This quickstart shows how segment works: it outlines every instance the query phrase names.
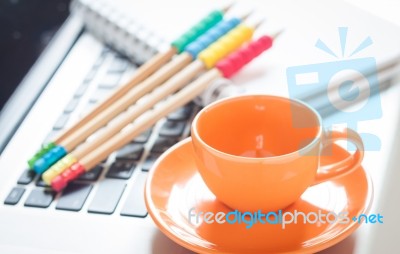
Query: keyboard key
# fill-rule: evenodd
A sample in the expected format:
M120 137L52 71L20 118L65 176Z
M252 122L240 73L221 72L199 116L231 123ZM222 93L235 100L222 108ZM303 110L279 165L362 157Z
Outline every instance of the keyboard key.
M186 126L186 122L180 121L166 121L161 128L159 132L160 137L161 136L168 137L173 137L177 138L181 137L183 133Z
M41 174L36 181L36 186L41 187L48 187L50 186L46 184L43 180Z
M92 68L91 70L86 76L84 80L85 83L87 83L93 80L94 77L96 76L97 70L96 68Z
M167 116L167 119L173 121L179 121L188 120L190 117L192 113L194 107L192 103L189 104L178 109Z
M29 207L46 208L50 205L54 198L55 194L55 192L47 189L39 188L41 189L36 189L32 190L26 201L24 205Z
M17 183L19 184L26 185L32 182L35 176L36 176L36 172L34 170L26 169L21 175L18 180Z
M161 155L159 154L149 154L146 159L143 163L142 167L142 171L146 171L146 172L150 170L154 163L158 158Z
M105 59L105 57L108 52L104 52L106 53L102 53L99 57L94 64L92 68L95 69L96 69L100 66L101 66Z
M85 93L88 87L89 87L89 83L88 82L84 82L84 83L80 85L76 91L75 90L74 98L78 98L82 97Z
M75 211L80 211L82 208L92 188L92 185L88 184L80 183L70 183L65 189L62 194L56 206L56 209L62 210Z
M156 140L151 150L151 153L162 153L169 149L172 146L178 142L178 140L177 139L164 137L159 136Z
M101 56L105 57L106 56L114 52L113 51L109 46L104 45L103 50L102 48Z
M79 102L79 99L75 98L73 98L67 105L64 109L64 113L72 113L76 108Z
M91 97L89 101L91 103L96 103L103 100L104 98L110 94L110 91L108 89L104 89L98 88L99 89L95 90Z
M108 69L109 74L110 73L115 72L119 72L119 73L123 72L127 69L128 65L129 64L127 59L119 57L115 57L112 61Z
M79 180L92 181L96 181L99 177L104 168L102 165L97 165L96 167L85 173L78 178Z
M125 189L126 185L124 180L110 179L104 179L99 185L96 193L88 209L89 213L112 214L115 210L118 203Z
M10 205L14 205L18 203L25 191L25 189L21 187L14 187L11 191L6 198L4 202L4 204Z
M142 217L142 218L146 217L147 213L147 211L144 198L144 192L145 182L147 177L147 173L140 173L137 178L133 181L133 185L127 198L126 202L123 207L120 214L124 216Z
M102 89L112 89L116 87L119 83L120 77L121 79L121 74L119 73L107 73L102 79L99 83L98 87Z
M136 165L133 161L120 160L118 160L111 165L109 170L106 175L107 178L128 179L131 177Z
M63 129L67 122L69 118L69 114L62 114L58 119L53 127L53 130L59 130Z
M116 156L117 160L139 160L141 157L143 153L144 149L143 144L132 143L123 147L122 149L118 150Z
M146 131L142 133L133 140L134 143L146 143L149 139L152 133L152 129L150 129L146 130Z
M53 141L56 136L59 132L60 131L56 131L52 130L46 137L43 142L44 145L45 143L45 145Z
M80 113L80 115L79 113L80 117L83 117L87 115L96 105L96 103L94 103L88 102L85 107Z

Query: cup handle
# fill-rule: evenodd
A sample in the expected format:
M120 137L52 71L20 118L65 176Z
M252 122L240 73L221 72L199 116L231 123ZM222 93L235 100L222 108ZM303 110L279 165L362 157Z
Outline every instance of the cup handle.
M351 172L360 166L364 156L364 145L362 140L359 134L353 130L348 128L344 128L342 129L334 130L326 132L325 140L323 140L322 144L323 148L337 141L342 140L347 140L353 143L356 147L356 151L345 159L344 160L320 167L317 173L316 178L313 184L314 185Z

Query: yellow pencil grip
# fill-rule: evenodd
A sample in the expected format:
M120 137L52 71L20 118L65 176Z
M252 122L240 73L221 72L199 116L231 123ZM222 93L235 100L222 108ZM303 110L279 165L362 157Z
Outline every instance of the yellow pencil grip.
M77 159L73 156L70 154L68 154L65 156L55 164L46 171L44 173L42 176L44 182L49 185L53 179L64 171L77 161Z
M251 39L254 33L254 29L250 27L244 25L240 25L234 29L204 50L198 55L198 59L199 59L203 62L207 69L213 68L217 62L240 47L243 44Z

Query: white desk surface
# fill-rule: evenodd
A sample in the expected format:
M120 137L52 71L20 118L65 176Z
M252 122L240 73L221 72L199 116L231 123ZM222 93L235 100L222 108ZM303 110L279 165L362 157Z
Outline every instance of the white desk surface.
M396 213L400 208L400 203L398 198L400 194L400 185L397 183L399 178L393 177L399 175L394 167L395 159L389 169L389 157L393 152L395 134L399 132L400 122L400 79L398 78L393 87L381 94L383 117L373 123L363 126L363 130L378 134L382 142L382 150L378 152L367 152L363 163L364 167L370 174L372 178L374 186L374 199L371 213L381 213L384 217L384 224L380 225L364 224L354 234L338 244L320 253L327 254L341 253L342 254L354 254L399 253L399 245L398 238L399 234L400 222ZM400 2L395 0L346 0L346 1L374 14L395 24L400 26ZM400 156L398 160L400 163Z
M375 242L375 231L382 232L382 227L390 224L396 218L385 217L385 211L382 211L382 204L389 198L386 194L386 189L391 181L399 181L388 175L388 160L393 148L393 141L395 134L398 130L400 121L400 81L396 81L390 89L381 93L383 118L377 120L365 122L364 124L360 124L360 131L368 133L373 133L381 139L382 146L380 151L366 151L363 163L363 167L371 176L374 188L374 195L373 204L370 213L381 213L384 217L384 224L363 224L354 234L338 244L320 253L327 254L334 254L338 253L343 254L376 254L376 252L370 252L372 247L379 244L385 245L397 243L391 231L383 232L386 236L381 236L385 242ZM396 189L392 189L389 191L400 193L400 185L396 184ZM400 208L400 201L392 201L397 203L398 208ZM399 253L394 249L392 253ZM386 254L386 252L381 253Z

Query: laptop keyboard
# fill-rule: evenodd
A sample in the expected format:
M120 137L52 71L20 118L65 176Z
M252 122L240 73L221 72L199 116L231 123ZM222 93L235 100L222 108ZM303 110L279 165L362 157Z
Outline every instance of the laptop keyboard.
M15 205L22 203L24 207L32 207L44 209L51 209L75 212L90 213L109 215L114 214L117 209L121 216L146 217L147 213L144 201L144 186L147 174L158 157L170 147L189 135L191 119L199 108L191 103L172 113L144 132L122 148L111 155L105 160L70 184L60 193L55 192L41 180L41 176L36 175L34 171L27 169L23 170L15 186L9 193L4 201L4 205ZM106 47L98 58L82 83L75 92L73 97L65 107L63 112L55 122L53 128L45 139L43 143L51 141L57 133L68 127L68 123L72 119L82 117L90 109L121 84L122 76L128 72L133 72L136 67L125 58L111 51Z

